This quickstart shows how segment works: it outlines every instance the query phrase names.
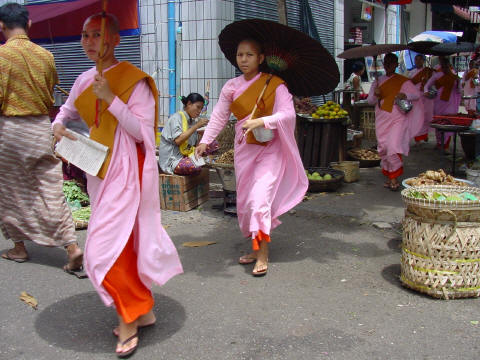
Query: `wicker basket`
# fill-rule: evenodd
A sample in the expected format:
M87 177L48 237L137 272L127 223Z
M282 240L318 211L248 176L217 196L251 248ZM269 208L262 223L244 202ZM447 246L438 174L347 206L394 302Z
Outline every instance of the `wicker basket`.
M334 162L329 165L334 169L338 170L343 171L344 175L344 182L349 183L353 182L358 181L360 176L360 172L359 168L360 162L358 161L343 161L339 162Z
M366 140L376 141L375 124L375 112L374 108L364 108L361 110L360 119L360 130L362 130L363 134L363 138Z
M410 191L423 191L428 193L439 192L457 194L466 191L480 198L480 189L469 187L443 186L430 186L412 187L401 191L405 207L405 217L403 223L403 230L401 268L401 281L405 286L437 298L448 299L480 296L480 201L446 201L419 199L410 196Z
M331 168L317 167L311 167L307 169L310 172L318 172L322 176L329 174L333 177L329 180L309 180L309 184L308 191L310 192L333 191L335 191L341 186L344 175L342 171L336 170Z

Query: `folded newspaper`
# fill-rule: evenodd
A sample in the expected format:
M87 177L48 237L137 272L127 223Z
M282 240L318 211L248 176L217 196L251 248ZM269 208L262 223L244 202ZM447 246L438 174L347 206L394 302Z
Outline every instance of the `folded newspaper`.
M108 147L74 131L66 129L71 135L75 136L77 140L72 140L64 136L62 138L56 145L55 149L57 154L67 161L89 174L89 175L96 176L103 164L108 153Z

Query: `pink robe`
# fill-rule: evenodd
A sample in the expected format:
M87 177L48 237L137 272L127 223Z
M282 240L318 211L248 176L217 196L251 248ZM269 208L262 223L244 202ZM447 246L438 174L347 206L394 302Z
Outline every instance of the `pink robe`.
M400 92L405 94L413 103L412 109L406 114L400 111L397 105L393 105L392 112L388 112L379 108L379 100L374 93L378 82L374 82L371 88L367 99L368 103L372 105L376 104L375 109L375 124L379 155L382 159L382 168L389 172L394 172L403 166L402 161L398 154L409 155L409 143L412 138L417 135L423 123L423 104L420 100L420 94L411 81L405 81L402 85ZM380 85L390 78L384 75L378 79Z
M161 224L158 177L158 167L155 155L155 141L154 124L155 102L147 82L143 80L136 85L126 105L117 96L108 109L118 119L118 125L115 133L113 155L104 180L87 174L87 180L92 212L89 223L85 251L84 264L86 271L96 290L106 305L111 306L114 301L102 285L105 276L123 250L133 230L134 235L139 277L149 289L153 283L162 285L175 275L182 273L182 267L176 250L171 240ZM94 80L97 69L93 68L81 74L76 80L66 102L62 107L53 124L64 123L69 120L81 120L74 104L76 99ZM142 177L142 185L140 191L136 143L142 143L145 151L145 159Z
M433 114L434 100L428 98L422 95L419 100L423 102L424 112L424 119L423 124L419 131L419 132L416 136L428 135L430 128L431 123L433 119ZM410 78L412 78L420 71L424 69L422 68L420 69L416 68L411 71L409 75ZM425 88L422 92L421 86L421 82L415 85L418 91L421 93L425 92Z
M472 96L477 95L480 90L480 86L473 86L472 88L471 80L472 78L466 80L466 76L468 75L469 70L468 70L464 72L463 79L462 78L463 90L464 96ZM469 110L474 111L476 111L477 107L477 100L475 99L465 99L464 101L464 105L467 111Z
M265 127L274 131L274 137L267 146L247 144L244 139L239 145L238 141L242 136L242 125L248 117L238 120L235 127L235 165L237 200L237 214L241 231L245 237L255 237L259 230L266 234L270 234L271 230L280 224L278 217L289 210L302 201L308 187L308 180L305 174L294 135L296 116L291 95L285 85L281 85L276 88L275 101L272 115L264 117ZM247 82L243 75L228 81L222 89L218 102L213 111L208 125L200 143L208 144L215 139L227 122L230 116L230 104L247 89L261 75L259 74Z
M456 81L451 92L449 101L444 101L440 99L442 89L438 89L437 97L434 100L434 115L440 115L457 114L458 112L461 99L461 95L458 86L458 81ZM441 70L437 70L427 82L425 86L425 91L427 91L433 84L434 86L435 81L442 77L444 74ZM444 132L444 144L447 144L450 138L454 133L450 132ZM441 144L441 139L440 134L438 130L436 130L437 144Z

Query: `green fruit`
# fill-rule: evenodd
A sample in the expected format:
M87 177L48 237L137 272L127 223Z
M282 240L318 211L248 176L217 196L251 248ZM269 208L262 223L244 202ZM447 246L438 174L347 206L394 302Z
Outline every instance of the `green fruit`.
M309 173L307 169L305 169L305 174L308 175Z
M325 174L327 175L324 175L323 179L326 180L331 180L332 178L333 177L329 174Z
M313 180L313 176L311 174L307 174L307 178L310 180Z
M315 172L312 173L312 176L320 176L320 174L319 173L315 171Z

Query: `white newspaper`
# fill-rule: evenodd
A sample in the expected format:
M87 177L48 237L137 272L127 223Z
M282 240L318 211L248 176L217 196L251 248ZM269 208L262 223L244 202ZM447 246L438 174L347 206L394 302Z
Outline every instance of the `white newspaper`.
M206 164L204 159L203 157L199 157L198 160L195 156L195 153L194 153L189 156L191 160L196 167L200 167Z
M76 166L90 175L95 176L97 175L108 153L108 147L69 129L65 130L77 138L77 140L72 140L64 136L62 138L57 144L55 149L59 156L60 156L70 163Z

